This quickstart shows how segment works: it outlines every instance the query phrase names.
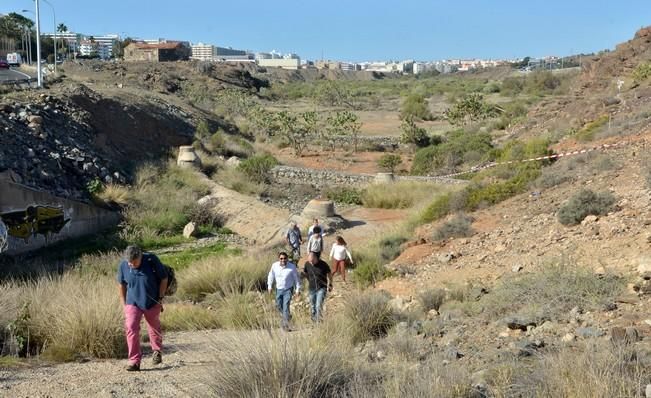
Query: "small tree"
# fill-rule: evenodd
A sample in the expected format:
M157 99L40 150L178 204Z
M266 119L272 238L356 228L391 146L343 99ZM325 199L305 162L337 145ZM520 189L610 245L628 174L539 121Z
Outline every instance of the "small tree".
M409 144L414 144L419 147L427 147L430 143L430 138L427 134L425 129L417 126L412 116L408 116L408 117L404 119L401 125L402 134L401 135L401 142Z
M359 133L361 128L361 124L358 120L357 115L349 111L341 111L334 114L335 115L330 115L326 120L326 128L325 130L327 135L326 139L330 142L333 151L335 148L335 144L338 137L347 136L351 136L353 140L354 151L357 151Z
M329 106L345 106L353 109L357 109L352 92L340 82L329 80L317 86L315 94L316 98L321 104Z
M452 106L452 107L445 111L445 116L451 124L458 126L464 126L470 123L486 119L492 117L497 116L499 110L494 106L489 104L484 101L483 96L477 93L473 93L466 96Z
M300 156L305 148L307 139L307 134L305 129L298 122L298 118L297 116L286 111L283 111L276 114L276 119L278 123L280 134L287 139L287 140L292 147L296 156Z
M383 154L377 162L378 166L382 169L390 172L394 174L396 169L402 162L401 157L396 154Z

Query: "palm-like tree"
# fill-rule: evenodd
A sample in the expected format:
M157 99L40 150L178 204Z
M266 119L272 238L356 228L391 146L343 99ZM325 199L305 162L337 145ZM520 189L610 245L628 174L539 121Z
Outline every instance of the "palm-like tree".
M63 23L59 23L56 29L58 33L64 33L68 32L68 27ZM61 40L61 49L63 53L64 47L64 40Z

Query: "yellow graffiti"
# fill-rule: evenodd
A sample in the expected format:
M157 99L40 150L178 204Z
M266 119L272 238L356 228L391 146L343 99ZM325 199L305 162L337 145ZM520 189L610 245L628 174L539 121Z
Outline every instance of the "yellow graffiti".
M70 219L66 219L62 208L58 207L38 205L30 206L23 210L1 213L0 217L7 227L9 236L28 240L30 236L41 234L47 237L50 233L59 233Z

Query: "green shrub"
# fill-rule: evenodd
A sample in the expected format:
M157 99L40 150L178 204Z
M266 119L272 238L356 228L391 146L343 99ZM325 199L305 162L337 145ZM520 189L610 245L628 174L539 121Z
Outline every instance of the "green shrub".
M590 141L594 139L597 132L603 126L608 123L609 119L609 115L602 115L596 119L584 125L576 134L576 138L580 141Z
M610 192L604 192L596 193L590 190L583 189L576 194L563 206L558 210L558 220L564 225L572 225L580 223L587 215L605 215L612 209L615 202L615 198Z
M396 322L396 315L389 302L387 295L377 292L371 292L352 297L345 308L345 316L350 325L350 338L354 344L373 339L377 339L386 336L389 330L393 327Z
M420 293L419 298L423 308L426 312L432 310L437 310L437 312L446 299L446 294L445 290L436 288L437 289L429 289L424 291Z
M450 211L450 201L454 194L450 193L447 193L436 198L430 205L425 208L420 217L420 222L424 224L437 220L447 215Z
M406 118L411 117L422 120L432 120L432 115L429 110L427 101L422 95L413 93L407 96L403 101L401 108L400 115L402 119Z
M490 135L482 133L477 134L469 133L463 130L458 130L447 133L444 142L438 145L429 146L418 150L415 155L412 164L411 175L423 175L443 173L450 171L456 171L457 167L461 165L469 154L473 154L473 157L486 158L493 148Z
M507 96L515 96L519 94L524 90L525 82L525 77L508 77L503 80L500 91L502 95Z
M280 163L271 155L265 154L263 155L257 155L242 161L238 166L238 170L242 172L252 180L258 183L268 182L269 178L269 171Z
M401 135L400 139L402 143L409 144L413 144L419 147L425 147L430 145L431 141L425 129L420 127L416 125L412 116L407 116L401 124Z
M190 214L199 198L209 193L209 189L196 172L173 165L163 168L146 165L137 171L132 201L126 207L123 214L134 238L147 230L159 235L180 233L189 220Z
M199 261L222 256L229 254L235 254L236 250L228 250L223 242L219 242L203 247L193 247L180 251L160 254L159 257L163 263L172 267L177 271L187 267L194 263Z
M633 73L633 77L636 82L642 82L646 80L650 77L651 77L651 62L645 62L640 64L634 69Z
M447 239L453 237L464 237L471 236L474 232L471 227L473 220L473 218L463 214L458 214L452 219L446 222L435 231L433 235L433 238L438 241Z
M325 190L325 196L329 199L337 203L345 204L360 205L362 204L362 199L363 191L354 188L339 187L333 188Z
M562 83L561 78L549 71L536 71L528 75L526 81L526 89L527 93L537 95L548 94L552 93L561 86Z
M377 258L361 256L356 256L356 262L353 274L353 278L357 285L364 287L374 285L379 281L386 278L390 273L377 259Z
M401 252L401 245L406 242L407 242L407 238L400 234L388 236L379 240L378 244L379 250L379 256L382 261L389 262L393 260L399 256Z

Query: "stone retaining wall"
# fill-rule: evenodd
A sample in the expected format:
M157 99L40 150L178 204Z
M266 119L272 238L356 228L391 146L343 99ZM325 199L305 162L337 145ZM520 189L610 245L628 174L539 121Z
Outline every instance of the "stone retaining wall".
M345 173L332 170L322 169L313 169L284 166L276 166L270 172L272 180L280 183L305 184L313 185L319 188L326 186L355 186L366 185L375 181L376 174L361 174ZM395 181L412 181L433 182L445 184L466 184L468 181L448 178L416 176L395 176Z

